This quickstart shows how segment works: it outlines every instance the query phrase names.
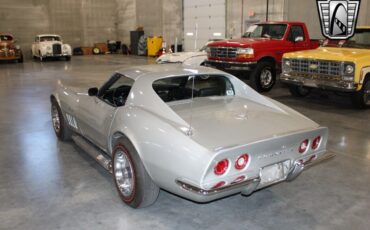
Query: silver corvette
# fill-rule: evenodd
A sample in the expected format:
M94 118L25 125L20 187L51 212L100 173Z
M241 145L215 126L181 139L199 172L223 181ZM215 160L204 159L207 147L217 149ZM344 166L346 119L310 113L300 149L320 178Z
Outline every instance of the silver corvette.
M307 167L327 158L326 147L328 136L328 129L320 126L311 120L286 106L259 94L237 78L221 71L205 67L187 69L181 65L152 65L135 67L118 71L100 88L80 89L66 87L61 82L51 97L51 109L52 121L56 135L63 141L72 140L112 174L120 198L128 205L135 208L144 207L154 203L161 188L196 202L204 203L237 193L248 195L255 191L279 182L292 180Z

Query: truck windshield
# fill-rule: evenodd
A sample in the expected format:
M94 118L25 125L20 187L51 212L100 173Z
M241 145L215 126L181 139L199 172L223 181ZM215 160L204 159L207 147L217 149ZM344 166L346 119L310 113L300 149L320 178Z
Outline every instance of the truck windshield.
M243 36L243 38L265 38L278 39L282 39L285 33L287 28L287 24L256 24L258 25L253 25L249 27L247 31Z
M355 31L355 35L343 44L342 47L350 48L369 49L370 49L370 29L358 29Z
M59 41L62 39L58 36L42 36L44 37L40 37L40 40L41 42L46 41Z
M13 40L12 36L8 35L0 35L0 41L9 41Z

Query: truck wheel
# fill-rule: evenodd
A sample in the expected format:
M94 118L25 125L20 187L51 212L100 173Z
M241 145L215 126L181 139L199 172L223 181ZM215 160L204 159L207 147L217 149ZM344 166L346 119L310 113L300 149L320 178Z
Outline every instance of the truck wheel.
M71 140L72 133L73 133L71 129L69 128L67 123L65 120L60 107L55 99L53 98L51 101L51 110L52 122L55 133L59 140L63 141L67 141Z
M130 142L126 139L123 138L118 141L114 148L113 155L113 162L112 166L115 185L119 195L122 201L133 208L141 208L149 206L155 202L159 194L159 187L153 182L151 178L148 174L138 154L135 149Z
M369 107L370 107L370 78L367 78L364 84L363 85L361 90L357 92L352 95L352 101L355 107L359 109L365 109Z
M289 89L291 94L296 97L300 97L302 98L307 96L311 93L312 89L308 87L293 85L289 85Z
M273 87L276 81L276 72L275 68L274 63L266 61L261 61L263 62L258 63L256 68L251 75L250 81L251 83L252 88L259 92L266 92L270 91Z

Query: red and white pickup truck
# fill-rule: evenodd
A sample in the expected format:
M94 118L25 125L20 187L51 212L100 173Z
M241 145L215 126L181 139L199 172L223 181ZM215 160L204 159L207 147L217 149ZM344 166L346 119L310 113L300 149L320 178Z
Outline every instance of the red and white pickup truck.
M251 26L244 35L240 39L236 39L219 41L208 44L207 51L208 55L208 59L205 63L206 66L215 67L238 76L249 74L250 78L250 83L253 88L260 92L266 92L272 89L276 81L277 72L280 72L281 68L282 57L284 53L305 50L314 49L319 46L319 42L310 39L306 24L299 22L290 22L282 21L280 22L271 22L259 23Z

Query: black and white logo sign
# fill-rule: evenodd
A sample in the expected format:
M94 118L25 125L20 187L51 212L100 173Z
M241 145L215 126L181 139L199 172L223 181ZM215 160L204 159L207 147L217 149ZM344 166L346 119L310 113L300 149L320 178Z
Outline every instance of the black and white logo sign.
M358 14L360 6L360 0L317 0L319 14L321 21L322 32L324 36L330 39L347 39L353 36L356 28Z

